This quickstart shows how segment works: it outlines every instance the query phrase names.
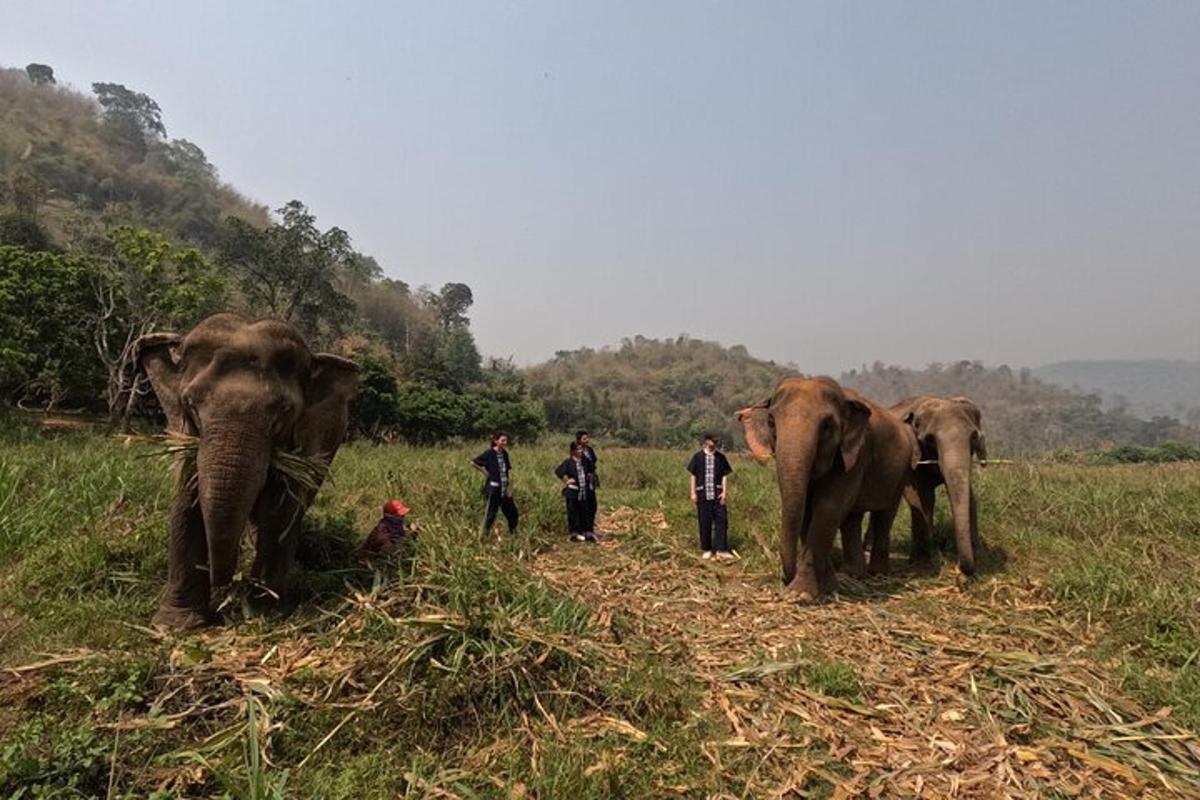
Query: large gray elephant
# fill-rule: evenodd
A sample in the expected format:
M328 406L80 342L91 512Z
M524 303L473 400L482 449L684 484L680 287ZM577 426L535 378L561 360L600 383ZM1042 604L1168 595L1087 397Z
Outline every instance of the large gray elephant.
M295 327L278 319L249 320L237 314L221 313L202 320L185 336L173 333L151 333L137 342L137 356L166 415L168 430L198 437L195 480L178 488L170 520L167 585L153 623L182 630L212 621L211 593L230 584L237 570L241 539L249 521L258 530L251 578L266 588L268 596L283 596L304 512L314 493L292 485L271 467L273 450L283 449L331 461L346 433L349 404L357 387L358 367L352 362L330 354L312 354Z
M847 568L854 574L864 573L861 522L864 515L870 513L870 531L873 543L871 571L886 573L890 530L904 488L911 475L918 454L912 433L887 411L828 378L783 378L769 399L738 411L750 449L761 463L774 456L783 514L779 543L784 583L802 600L813 600L837 590L830 553L836 532L841 528Z
M891 407L889 411L913 429L924 460L937 462L921 465L916 469L912 487L906 494L912 513L913 559L919 561L929 559L936 487L945 483L950 502L954 526L959 569L966 577L974 574L976 567L976 551L980 545L977 515L977 504L971 476L972 457L978 457L983 467L987 458L980 408L967 397L918 396L903 401Z

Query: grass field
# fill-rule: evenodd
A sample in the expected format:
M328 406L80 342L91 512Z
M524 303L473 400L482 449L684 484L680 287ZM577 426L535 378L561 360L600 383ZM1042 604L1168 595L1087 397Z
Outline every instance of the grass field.
M0 434L0 797L529 797L548 798L917 796L940 797L1200 796L1200 605L1200 465L1087 466L1020 464L980 472L981 528L989 548L982 577L960 590L948 558L937 572L907 570L908 515L897 521L894 576L858 584L847 579L836 602L801 609L779 591L773 543L779 511L773 471L735 455L731 520L740 562L719 565L697 559L682 452L600 448L602 544L567 544L553 467L562 457L559 443L513 450L522 530L513 538L481 538L478 477L465 463L480 447L432 449L355 445L343 449L306 523L297 582L301 607L288 619L249 619L178 639L146 628L165 575L165 536L170 484L165 465L143 446L88 432L46 433L9 419ZM367 573L354 567L352 552L388 496L403 496L424 528L412 563ZM943 495L938 533L949 540Z

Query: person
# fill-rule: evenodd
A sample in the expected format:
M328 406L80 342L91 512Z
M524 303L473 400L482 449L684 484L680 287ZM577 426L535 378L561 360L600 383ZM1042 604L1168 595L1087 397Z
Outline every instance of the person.
M562 493L565 500L570 541L580 542L584 541L597 542L593 529L592 504L587 500L590 494L589 479L586 461L583 456L583 446L578 442L572 442L569 446L569 457L556 468L554 473L563 483Z
M599 485L599 478L596 470L597 458L595 451L590 444L590 435L588 431L581 430L576 433L576 442L582 446L582 456L589 479L587 497L589 507L588 511L593 524L596 517L598 507L596 491Z
M734 558L735 554L729 549L727 538L728 514L727 505L728 477L733 471L725 455L718 450L718 437L714 434L707 432L704 436L703 448L693 456L688 466L690 477L690 500L697 507L700 543L703 558Z
M386 557L398 552L402 554L409 550L418 530L416 525L406 523L410 510L400 499L393 499L386 502L383 506L381 518L358 549L357 557L360 565L367 566L374 560Z
M511 458L507 450L509 438L506 433L499 431L492 436L490 447L472 461L472 466L485 475L483 492L487 500L483 531L485 535L490 532L494 524L498 510L504 514L510 534L515 532L519 521L519 513L512 494L510 479L512 468Z

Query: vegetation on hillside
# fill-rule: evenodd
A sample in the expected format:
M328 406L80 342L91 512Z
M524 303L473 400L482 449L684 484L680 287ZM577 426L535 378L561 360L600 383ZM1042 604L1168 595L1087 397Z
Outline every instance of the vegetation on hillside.
M800 371L796 368L754 358L741 346L726 348L718 344L682 336L677 339L657 340L638 336L615 349L562 351L549 361L526 371L533 395L541 400L550 429L567 432L580 428L596 431L628 444L676 445L695 442L704 430L714 430L733 443L741 442L740 427L732 417L739 408L767 397L780 377ZM987 368L977 362L964 361L948 365L932 364L922 371L880 364L841 374L838 380L886 406L916 394L967 395L981 405L992 455L1040 453L1064 447L1091 450L1121 443L1151 446L1173 439L1196 441L1200 432L1166 416L1145 421L1118 409L1104 410L1098 396L1081 394L1037 380L1028 369Z
M47 228L53 238L69 248L118 224L129 224L154 230L176 242L202 247L216 246L222 221L231 216L261 226L267 224L267 211L222 182L200 146L186 140L169 138L159 105L150 97L115 83L93 83L95 99L57 84L38 70L0 69L0 205L8 206L3 216L5 226L17 224L13 220L33 219Z
M116 421L153 408L152 395L132 360L137 338L150 330L185 330L205 315L222 308L279 317L294 323L313 346L356 358L365 368L363 393L355 408L354 431L362 435L427 443L457 436L480 437L502 426L518 438L533 439L543 429L540 405L530 402L522 376L507 362L484 364L468 324L473 295L468 285L450 281L436 291L387 277L376 260L355 250L349 233L338 226L322 228L304 203L293 200L270 215L218 181L216 170L194 143L167 139L162 110L154 99L116 83L94 83L95 101L57 85L50 66L33 64L26 71L0 70L0 279L0 398L23 405L104 410Z
M740 441L734 411L768 396L780 377L797 372L795 368L753 358L742 345L726 348L717 343L687 337L659 340L639 336L624 340L618 349L559 351L552 360L525 371L534 396L541 400L550 429L565 432L580 428L598 432L627 444L677 445L697 443L705 431L715 431L727 441Z
M1014 370L1005 365L989 369L978 362L962 361L950 365L932 364L921 370L877 364L842 374L838 380L886 406L917 394L967 395L981 406L991 456L1039 453L1062 448L1089 449L1109 447L1117 443L1156 445L1172 439L1195 442L1198 432L1171 418L1159 417L1147 422L1119 409L1105 410L1098 396L1081 394L1038 380L1029 369Z
M1145 419L1161 416L1175 417L1195 426L1200 426L1200 361L1168 360L1091 360L1060 362L1039 367L1033 370L1034 375L1044 381L1087 393L1100 394L1105 408L1121 409Z
M480 540L478 478L465 464L473 449L348 446L340 452L301 534L297 612L287 619L249 619L187 636L160 636L146 627L163 582L171 483L166 465L136 444L86 432L43 433L9 419L0 427L0 795L43 797L569 797L766 796L790 786L804 797L853 796L877 785L885 796L933 795L1047 797L1084 785L1111 797L1169 783L1185 795L1198 782L1194 730L1200 725L1196 566L1200 561L1200 474L1195 467L1045 465L990 469L979 476L981 527L989 552L981 579L959 591L950 566L928 574L906 570L907 516L897 521L895 577L860 584L844 579L840 602L801 609L779 594L775 538L779 512L773 472L736 455L732 534L743 561L719 566L697 559L681 453L606 447L601 520L610 534L599 546L568 546L553 466L563 457L559 446L516 448L522 529L515 538ZM413 560L359 570L352 551L377 518L381 498L402 495L423 527ZM937 529L946 549L953 539L943 503Z

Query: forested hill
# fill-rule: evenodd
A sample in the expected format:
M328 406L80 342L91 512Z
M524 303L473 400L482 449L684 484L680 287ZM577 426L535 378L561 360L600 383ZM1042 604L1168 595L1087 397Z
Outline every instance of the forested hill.
M1094 448L1126 443L1150 445L1173 439L1195 440L1196 431L1186 429L1177 419L1162 417L1147 421L1118 409L1103 409L1099 395L1081 393L1041 381L1028 368L1014 370L1004 365L989 369L978 362L962 361L949 365L933 364L921 371L879 364L841 374L839 381L886 405L916 394L965 395L975 400L982 408L991 456L1045 452L1061 447Z
M471 289L449 279L437 291L388 276L374 258L356 250L348 230L320 224L304 203L294 199L270 213L224 184L198 144L167 137L168 124L156 99L118 83L92 83L94 99L58 85L51 66L31 63L24 70L0 69L0 406L105 412L123 424L154 411L149 388L135 366L134 344L146 331L185 330L218 309L283 318L295 325L311 346L352 356L364 367L352 423L356 434L431 443L455 437L481 438L501 426L523 440L535 439L544 427L539 405L529 400L517 370L504 361L483 362L470 329Z
M1172 416L1200 424L1200 361L1166 360L1105 360L1101 361L1065 361L1038 367L1032 372L1040 379L1065 387L1100 394L1106 408L1126 408L1130 413L1148 419L1158 416Z
M200 147L182 138L170 138L157 101L117 83L93 83L94 97L57 85L50 67L34 64L31 70L0 68L0 204L15 206L20 216L6 215L3 225L12 226L30 217L36 218L55 241L63 243L124 223L156 230L175 242L203 247L216 246L220 223L230 215L264 227L268 221L267 209L250 201L222 181Z
M717 343L687 338L658 340L639 337L624 340L618 349L560 351L552 360L524 371L533 397L541 400L550 429L567 433L580 427L632 444L674 445L692 444L704 430L718 431L735 447L743 441L733 414L741 407L767 397L780 377L800 372L796 367L753 358L743 346L726 348ZM1155 444L1171 439L1195 440L1197 434L1173 419L1141 420L1123 411L1102 409L1100 398L1039 381L1029 369L987 368L977 362L966 361L916 370L877 364L837 376L839 381L886 405L915 394L968 395L983 407L991 456L1043 453L1063 446L1090 450L1118 443Z
M540 398L551 430L570 431L579 428L597 431L629 444L681 445L695 443L705 430L717 431L733 442L738 425L731 415L739 408L768 396L780 376L796 372L796 368L754 358L741 346L726 348L717 343L685 337L660 340L639 336L624 340L618 349L560 351L552 360L524 371L533 398Z

